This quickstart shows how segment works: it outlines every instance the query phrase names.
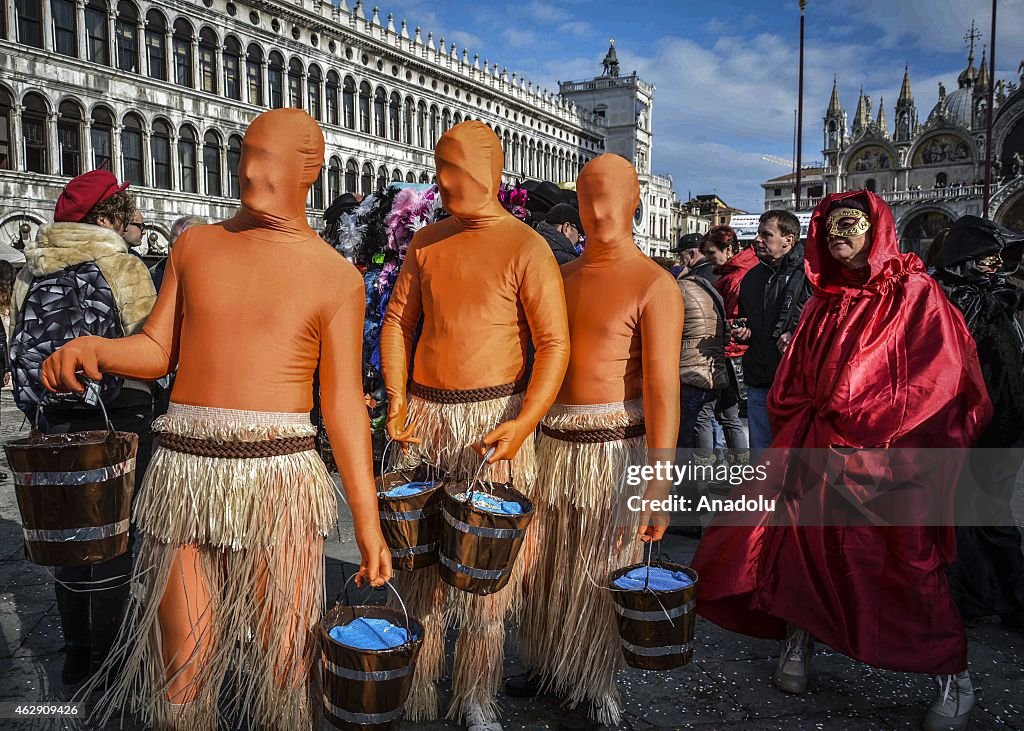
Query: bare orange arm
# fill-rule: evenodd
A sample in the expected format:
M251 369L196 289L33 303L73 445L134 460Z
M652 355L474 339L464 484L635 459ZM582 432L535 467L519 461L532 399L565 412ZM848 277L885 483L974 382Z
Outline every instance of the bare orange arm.
M414 436L414 424L406 427L407 405L406 392L413 349L413 337L422 312L419 270L415 254L415 240L410 246L389 301L388 309L382 327L380 345L382 372L389 401L387 429L392 439L405 442L420 442Z
M354 522L356 540L364 560L361 568L371 577L380 576L372 584L379 586L392 575L391 558L380 529L375 483L373 477L371 432L363 395L362 378L362 343L365 301L362 281L354 269L342 286L344 303L333 316L322 334L320 373L323 416Z

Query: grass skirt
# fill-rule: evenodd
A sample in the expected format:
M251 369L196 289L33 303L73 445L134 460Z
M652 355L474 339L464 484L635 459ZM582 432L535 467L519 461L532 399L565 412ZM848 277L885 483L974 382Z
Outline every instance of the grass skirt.
M628 496L643 494L644 486L628 486L625 481L626 465L644 463L646 452L645 436L598 443L577 443L540 435L537 447L538 476L533 496L537 511L531 528L537 546L525 580L526 605L520 631L526 667L540 674L547 687L574 706L583 701L595 701L597 721L614 727L621 720L621 703L615 683L615 672L624 667L613 601L604 586L610 571L640 561L643 544L636 539L639 515L626 509ZM580 406L555 404L542 421L545 426L561 431L592 431L643 424L643 402L638 399L624 403Z
M408 721L427 721L436 719L441 712L437 683L444 671L445 631L450 624L459 627L453 674L453 695L448 714L449 719L460 720L467 703L478 703L490 718L497 718L498 709L495 697L502 680L506 616L520 612L522 600L522 579L530 548L531 529L513 569L509 584L499 592L488 596L477 596L448 587L440 578L437 566L406 572L397 572L397 585L409 608L424 625L425 637L417 662L412 691L406 705ZM409 449L400 459L404 467L427 459L458 479L471 479L482 459L471 446L500 423L518 416L522 406L523 393L511 396L469 403L443 404L410 396L409 417L423 443ZM483 470L480 479L503 482L510 478L517 489L529 496L535 479L534 437L530 435L512 462L504 461Z
M337 520L336 488L318 454L313 450L280 456L238 459L204 457L157 448L136 501L134 520L141 537L125 621L105 668L90 685L97 685L107 673L113 678L93 717L104 724L118 708L135 712L147 728L214 731L221 713L245 719L250 728L291 730L318 727L321 704L318 694L316 625L324 610L323 539ZM168 414L154 421L153 431L209 440L248 442L315 434L306 414L250 412L171 404ZM168 664L187 665L196 673L186 692L171 703L167 691L175 677L166 677L159 608L164 595L181 597L189 616L176 615L175 624L195 627L193 648L169 652ZM184 563L210 597L204 608L194 611L196 591L184 582Z

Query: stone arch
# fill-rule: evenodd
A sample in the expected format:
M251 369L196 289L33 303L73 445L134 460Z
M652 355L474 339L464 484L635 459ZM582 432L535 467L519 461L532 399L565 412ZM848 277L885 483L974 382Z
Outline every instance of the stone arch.
M901 251L915 253L923 258L928 247L939 232L953 223L958 216L951 208L940 204L932 204L913 208L901 217L897 224L897 230Z

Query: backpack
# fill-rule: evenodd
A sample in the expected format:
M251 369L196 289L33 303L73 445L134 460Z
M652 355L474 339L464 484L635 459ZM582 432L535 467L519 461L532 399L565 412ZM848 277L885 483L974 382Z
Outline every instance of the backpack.
M58 396L46 390L41 381L41 364L57 349L74 338L87 335L95 335L108 338L122 338L125 333L112 291L96 263L90 261L33 279L20 309L10 344L13 395L16 405L27 414L34 413L37 407L69 402L67 397ZM119 394L124 380L115 376L104 376L100 386L100 395L105 403L111 403ZM81 403L76 397L71 403Z

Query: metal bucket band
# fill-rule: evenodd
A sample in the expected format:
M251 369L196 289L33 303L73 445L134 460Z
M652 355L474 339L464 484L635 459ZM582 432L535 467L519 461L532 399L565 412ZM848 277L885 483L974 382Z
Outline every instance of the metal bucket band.
M348 711L337 707L325 694L323 700L326 708L335 716L349 723L367 725L386 723L399 719L405 714L405 704L391 711L379 713L357 713Z
M657 657L671 655L679 655L684 654L690 651L690 643L686 643L681 645L674 645L655 647L642 647L631 644L624 639L620 638L621 645L624 650L638 656L651 657Z
M412 521L431 516L437 513L440 507L436 504L417 510L398 512L379 510L379 516L381 520L400 521Z
M629 619L641 621L662 621L666 619L673 619L690 613L695 607L695 601L690 601L680 606L662 611L643 611L627 609L616 603L614 606L616 611L619 615Z
M125 476L135 470L136 459L132 457L127 460L116 464L91 470L59 472L15 472L13 476L14 484L25 487L38 485L59 486L78 486L104 482Z
M365 671L355 670L339 666L325 659L324 663L328 670L334 675L342 679L367 682L378 682L396 679L408 675L412 670L414 666L410 664L393 670L369 671Z
M445 521L459 531L481 537L501 539L513 539L525 535L526 529L520 529L494 528L470 525L459 520L445 509L444 514Z
M511 571L511 567L498 570L488 570L471 567L462 564L449 558L440 552L439 557L442 564L450 570L456 573L463 574L477 579L492 580L498 580Z
M158 445L164 449L197 456L216 458L242 459L280 456L315 450L315 436L303 436L248 442L230 442L193 438L165 432L158 435Z
M416 546L401 548L389 548L392 558L400 558L408 556L427 554L438 549L440 542L436 541L431 543Z
M528 384L528 379L524 378L512 383L478 389L452 390L440 389L426 386L410 380L409 389L410 394L427 401L445 404L474 403L512 396L524 392Z
M55 543L74 542L81 542L99 540L126 533L129 529L130 519L125 519L114 523L99 526L54 530L33 529L23 528L26 541Z
M598 443L620 441L645 435L645 423L630 426L597 430L577 431L560 430L542 425L541 430L544 435L557 440L574 443Z

